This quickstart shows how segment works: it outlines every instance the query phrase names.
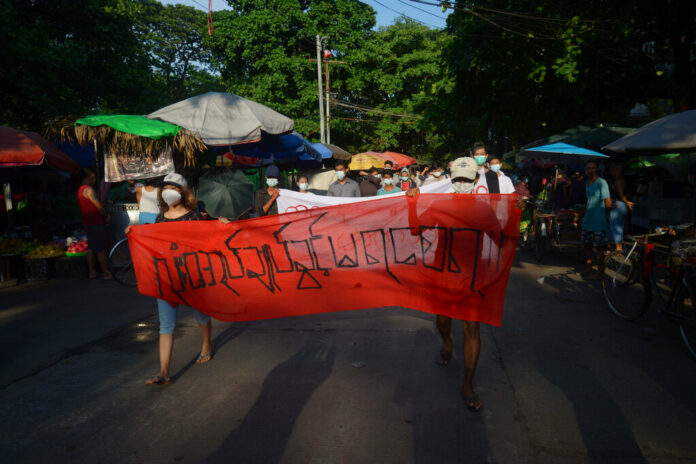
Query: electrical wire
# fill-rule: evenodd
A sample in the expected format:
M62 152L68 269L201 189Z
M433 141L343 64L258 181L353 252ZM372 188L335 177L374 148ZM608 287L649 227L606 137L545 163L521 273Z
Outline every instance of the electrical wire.
M435 29L441 29L441 27L433 25L409 16L402 12L396 10L382 3L378 0L371 0L375 3L395 13L405 17L419 23Z
M437 18L441 20L445 20L446 22L446 17L443 17L435 14L424 9L418 7L414 5L410 4L403 0L397 0L398 2L425 13L429 15Z
M330 103L336 106L339 106L357 110L360 111L386 115L403 118L409 118L420 119L421 116L413 114L390 112L386 111L376 108L358 105L353 105L344 103L334 98L330 98Z
M337 119L341 120L361 122L372 123L397 124L402 124L413 125L418 123L415 121L398 121L380 120L364 119L354 118L350 118L331 116L330 120L331 119Z

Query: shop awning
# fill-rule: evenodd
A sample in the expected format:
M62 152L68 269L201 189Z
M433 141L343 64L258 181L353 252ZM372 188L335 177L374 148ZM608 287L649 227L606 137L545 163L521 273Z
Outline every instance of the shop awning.
M4 126L0 126L0 167L23 166L39 166L45 162L51 167L71 173L77 173L80 169L79 165L52 143L35 132L25 131Z
M149 138L156 140L166 137L173 137L177 135L180 129L179 126L162 121L150 119L139 115L126 115L119 114L115 115L97 115L89 116L78 119L75 123L94 127L104 125L112 128L117 131Z

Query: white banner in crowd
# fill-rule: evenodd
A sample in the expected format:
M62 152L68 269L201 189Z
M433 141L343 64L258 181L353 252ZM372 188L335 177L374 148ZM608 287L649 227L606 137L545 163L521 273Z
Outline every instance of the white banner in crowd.
M316 195L311 193L300 193L292 190L280 189L280 193L277 200L278 204L279 213L301 211L310 209L356 202L371 201L378 199L382 199L401 195L405 195L405 192L400 192L383 196L361 197L332 197ZM450 179L446 179L420 188L421 193L453 193L454 191Z

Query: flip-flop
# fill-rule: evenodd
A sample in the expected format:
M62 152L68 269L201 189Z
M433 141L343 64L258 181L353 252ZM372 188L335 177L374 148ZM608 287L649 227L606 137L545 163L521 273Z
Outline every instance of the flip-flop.
M441 366L447 366L451 360L452 354L451 352L448 352L443 349L439 352L438 360L437 358L436 363L437 364Z
M212 351L205 354L200 353L196 361L197 364L203 364L209 362L212 358L213 353Z
M161 376L157 375L156 375L145 381L146 385L168 385L171 383L171 379L167 379Z
M466 405L471 411L478 412L482 409L483 405L480 399L477 395L470 396L462 395L462 397ZM476 405L478 402L478 408Z

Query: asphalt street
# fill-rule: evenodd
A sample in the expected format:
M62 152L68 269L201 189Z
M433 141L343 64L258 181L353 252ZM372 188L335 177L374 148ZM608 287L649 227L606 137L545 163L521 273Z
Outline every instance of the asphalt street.
M394 307L241 323L213 322L214 359L206 365L194 364L201 344L195 320L184 310L176 331L173 363L174 383L163 387L144 386L144 379L158 371L156 305L152 299L111 281L55 280L0 290L0 461L10 463L628 463L696 463L696 364L682 347L677 328L653 310L635 323L619 320L606 309L597 283L583 281L575 274L577 259L572 255L551 256L540 266L527 251L518 252L507 294L502 328L482 326L482 353L475 383L485 408L477 414L468 410L459 396L462 375L461 330L455 330L455 357L446 369L434 363L441 344L431 314Z

